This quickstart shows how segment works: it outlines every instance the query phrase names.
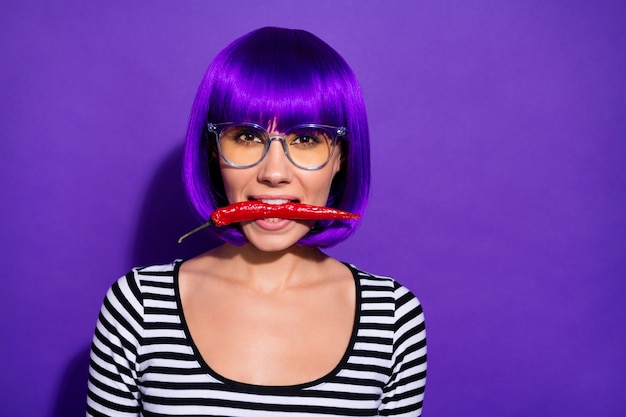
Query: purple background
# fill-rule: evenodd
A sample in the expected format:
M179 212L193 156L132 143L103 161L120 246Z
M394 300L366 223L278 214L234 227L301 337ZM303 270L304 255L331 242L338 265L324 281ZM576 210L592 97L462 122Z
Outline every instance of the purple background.
M1 66L0 161L2 167L1 240L3 259L1 370L2 416L84 416L87 352L100 304L108 286L131 267L194 255L212 244L199 235L177 247L175 239L195 225L180 188L179 170L182 140L194 92L211 58L231 40L264 24L310 29L344 55L361 80L370 116L373 154L373 193L364 224L352 238L329 252L370 272L392 275L415 291L426 309L429 341L429 371L424 416L623 416L626 409L626 284L626 51L623 1L297 1L260 1L108 1L3 1L0 23Z

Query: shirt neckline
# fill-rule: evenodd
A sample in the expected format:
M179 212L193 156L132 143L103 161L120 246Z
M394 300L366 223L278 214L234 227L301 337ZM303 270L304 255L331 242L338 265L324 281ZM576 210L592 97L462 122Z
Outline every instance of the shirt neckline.
M328 373L314 380L306 382L290 385L260 385L241 382L233 380L222 375L217 372L205 361L192 337L183 311L179 288L179 272L184 260L178 260L174 262L173 280L173 284L176 302L176 306L187 342L193 350L194 358L198 363L203 371L217 380L225 384L247 392L286 393L296 391L318 385L329 381L341 372L345 367L353 353L360 323L360 319L362 314L362 300L361 285L357 269L353 265L342 262L350 271L354 280L355 286L355 310L352 331L348 345L342 357L335 367Z

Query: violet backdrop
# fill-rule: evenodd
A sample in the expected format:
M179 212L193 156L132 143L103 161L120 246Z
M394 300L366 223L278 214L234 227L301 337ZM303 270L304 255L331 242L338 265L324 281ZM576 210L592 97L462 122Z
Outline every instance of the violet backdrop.
M625 2L617 0L575 1L541 0L309 1L10 1L4 1L0 18L1 67L0 155L3 193L0 236L5 267L1 306L2 327L1 416L84 416L87 353L100 304L107 288L131 267L191 256L214 244L204 236L195 236L179 246L175 239L196 224L182 193L179 174L182 139L195 90L211 58L231 40L259 26L272 25L309 29L336 48L353 67L363 86L371 127L374 179L371 200L363 225L352 238L328 252L373 273L392 275L414 291L425 306L429 343L429 370L424 416L623 416L626 411L626 214L626 59Z

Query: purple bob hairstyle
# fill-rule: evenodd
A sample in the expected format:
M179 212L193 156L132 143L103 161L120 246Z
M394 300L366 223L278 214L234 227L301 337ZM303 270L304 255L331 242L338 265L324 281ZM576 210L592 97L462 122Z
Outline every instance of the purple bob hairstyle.
M191 203L202 220L206 220L215 209L228 205L221 176L215 140L207 131L206 122L251 122L266 126L276 118L278 131L283 131L296 124L313 123L346 127L347 133L340 141L342 156L342 167L333 180L327 206L356 213L363 214L369 194L370 181L369 134L363 96L357 79L345 60L325 42L307 31L267 27L254 31L236 40L219 53L209 66L196 95L191 112L186 138L183 173L186 190ZM296 244L308 246L330 247L348 237L358 226L359 221L320 221ZM247 241L237 225L210 229L222 240L239 245Z

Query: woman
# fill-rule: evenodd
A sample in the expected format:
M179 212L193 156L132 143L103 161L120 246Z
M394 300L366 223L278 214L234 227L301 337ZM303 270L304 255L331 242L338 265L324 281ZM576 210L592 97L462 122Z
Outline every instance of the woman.
M350 236L359 220L297 220L278 214L209 229L226 243L198 257L168 265L134 269L110 288L98 320L92 348L89 383L88 416L214 416L421 415L426 366L426 349L422 309L412 293L390 278L375 276L326 256L321 250ZM282 209L288 205L326 206L362 215L369 190L369 137L361 90L349 66L333 49L309 32L265 27L240 38L223 50L211 63L195 98L187 134L184 177L190 199L201 218L207 219L215 209L235 203L268 204Z

